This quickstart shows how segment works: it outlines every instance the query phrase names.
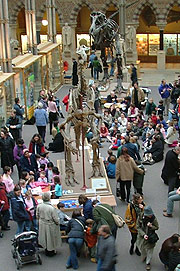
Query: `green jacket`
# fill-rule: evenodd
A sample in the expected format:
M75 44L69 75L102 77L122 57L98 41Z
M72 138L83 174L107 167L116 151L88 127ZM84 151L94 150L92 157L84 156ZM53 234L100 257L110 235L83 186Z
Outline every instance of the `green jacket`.
M93 60L93 66L94 68L98 68L100 63L99 60Z
M156 112L155 108L157 107L153 102L152 104L148 102L146 108L146 115L150 116L154 110Z
M112 229L115 224L113 217L109 212L101 207L99 206L103 206L109 210L113 213L115 214L115 213L111 207L110 205L106 204L101 204L94 207L93 212L93 218L96 224L96 231L98 231L98 230L101 226L102 225L109 225L111 229Z

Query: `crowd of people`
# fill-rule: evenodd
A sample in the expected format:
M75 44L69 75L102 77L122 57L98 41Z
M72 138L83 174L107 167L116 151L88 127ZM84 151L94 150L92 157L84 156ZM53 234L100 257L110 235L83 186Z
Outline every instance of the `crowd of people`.
M49 151L59 152L64 151L64 144L59 125L59 117L64 118L60 105L59 99L50 91L47 96L43 89L39 96L38 104L34 114L35 124L37 128L37 133L33 135L28 147L22 138L22 129L24 109L20 104L20 99L16 98L13 110L5 126L1 130L0 139L1 167L4 173L0 177L0 190L1 230L0 237L4 236L1 232L10 230L9 220L13 219L17 225L16 235L32 229L38 233L39 244L45 251L46 256L52 257L56 255L56 251L61 242L60 233L65 232L69 244L70 252L66 265L67 269L71 268L75 270L79 268L78 257L83 250L85 255L89 254L91 262L97 263L97 271L114 271L117 259L117 254L115 242L118 228L113 215L117 215L109 204L103 204L97 200L92 201L83 194L77 199L82 207L82 211L78 208L74 210L71 217L65 213L65 205L59 201L56 209L51 203L51 198L61 199L63 192L63 182L61 174L58 169L49 158ZM105 140L108 145L108 157L104 159L104 163L108 177L116 179L117 185L117 195L120 200L127 203L127 209L125 215L125 221L131 234L130 255L134 252L146 262L146 270L150 270L154 247L160 238L156 232L159 228L158 221L151 206L145 204L143 182L146 171L143 165L152 165L163 160L165 147L167 145L169 150L166 155L161 177L168 188L167 208L163 210L163 216L172 218L173 214L174 201L180 201L179 168L179 161L180 149L178 142L180 131L179 111L180 97L180 82L175 82L173 86L167 84L164 79L159 87L160 102L156 105L151 97L146 101L144 91L138 86L135 68L132 64L132 86L128 89L126 98L118 98L113 91L108 95L106 100L110 107L102 109L100 105L98 89L95 83L90 84L96 93L95 107L96 113L100 113L103 119L100 129L99 147L103 147ZM180 262L179 252L180 244L179 234L175 234L163 243L159 256L161 261L170 271L174 271ZM39 205L32 191L38 187L44 188L50 187L51 192L45 192L42 196L42 201ZM97 79L99 66L97 57L90 57L92 75ZM46 137L46 128L49 122L50 135L54 138L50 145L45 147ZM17 166L19 180L14 182L11 176L15 165ZM69 93L62 100L68 112ZM91 141L92 130L87 130L86 138ZM132 183L134 188L134 193L132 194Z

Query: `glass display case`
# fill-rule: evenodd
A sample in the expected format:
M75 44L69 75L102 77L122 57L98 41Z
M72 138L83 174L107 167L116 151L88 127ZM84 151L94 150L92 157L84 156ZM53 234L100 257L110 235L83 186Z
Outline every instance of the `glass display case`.
M39 92L42 88L41 81L41 76L39 76L41 73L41 60L42 56L40 56L29 54L25 54L27 55L21 55L13 59L12 64L13 62L13 69L16 73L14 83L15 86L16 96L20 98L22 106L23 105L25 105L25 112L27 119L31 119L34 113L34 108L38 101Z
M0 124L1 126L5 124L7 119L10 115L14 102L14 92L15 94L14 85L14 80L13 82L14 73L1 73L0 76Z
M38 45L38 54L43 55L42 60L42 72L41 77L42 83L42 87L48 90L50 89L54 91L57 90L62 83L63 74L61 51L60 44L48 42L48 43Z
M160 41L160 35L158 34L148 34L149 36L149 55L152 56L156 56L157 54L158 49L159 51Z
M138 55L148 55L148 34L137 34L136 37L136 43L137 51Z
M177 34L164 34L164 49L166 53L167 56L173 56L177 55Z

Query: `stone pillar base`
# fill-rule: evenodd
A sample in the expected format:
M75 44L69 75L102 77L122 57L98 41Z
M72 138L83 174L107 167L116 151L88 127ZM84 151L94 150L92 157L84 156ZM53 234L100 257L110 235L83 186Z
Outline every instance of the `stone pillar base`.
M157 52L157 69L160 70L165 70L165 66L166 60L165 51L161 50L160 50L158 51Z

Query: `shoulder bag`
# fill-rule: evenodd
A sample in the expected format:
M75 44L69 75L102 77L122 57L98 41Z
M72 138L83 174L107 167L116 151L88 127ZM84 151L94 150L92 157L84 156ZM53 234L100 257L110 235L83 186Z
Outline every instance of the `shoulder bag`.
M105 207L101 205L98 205L98 207L100 207L104 209L111 214L113 218L115 223L118 228L122 228L125 224L125 222L122 217L117 214L112 213L110 210Z

